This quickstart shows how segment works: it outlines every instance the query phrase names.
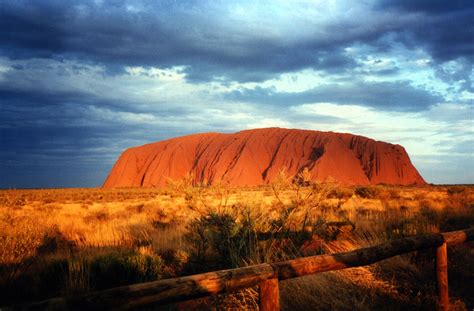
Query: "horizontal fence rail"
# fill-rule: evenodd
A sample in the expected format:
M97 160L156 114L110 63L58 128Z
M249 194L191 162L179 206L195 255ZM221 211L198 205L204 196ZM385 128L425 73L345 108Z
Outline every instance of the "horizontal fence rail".
M444 233L420 235L391 241L373 246L342 253L306 257L275 263L266 263L240 268L223 270L169 279L118 287L73 297L65 297L55 298L35 303L13 306L0 310L111 310L124 310L151 305L159 305L231 292L260 285L260 309L265 310L279 310L278 281L322 272L369 265L392 257L414 251L437 247L437 267L439 302L439 309L447 310L449 306L447 275L447 246L474 240L474 228L469 229Z

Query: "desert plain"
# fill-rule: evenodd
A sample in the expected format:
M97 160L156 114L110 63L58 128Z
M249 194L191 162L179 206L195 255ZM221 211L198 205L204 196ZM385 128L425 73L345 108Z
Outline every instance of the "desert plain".
M282 171L269 185L254 187L233 187L227 184L205 185L194 183L192 176L169 182L166 187L154 188L0 190L0 305L4 306L62 296L70 296L118 286L266 262L272 262L312 255L338 253L412 235L465 229L474 225L474 188L470 186L393 186L387 185L345 186L332 182L314 182L302 175L298 182L291 182ZM405 254L368 266L318 274L280 282L281 307L285 310L331 309L338 310L410 309L431 310L436 307L436 281L434 253L432 249ZM470 310L474 305L471 290L474 286L473 245L466 243L449 249L449 272L451 307L455 310ZM167 310L197 310L258 309L258 290L251 288L234 293L158 307Z

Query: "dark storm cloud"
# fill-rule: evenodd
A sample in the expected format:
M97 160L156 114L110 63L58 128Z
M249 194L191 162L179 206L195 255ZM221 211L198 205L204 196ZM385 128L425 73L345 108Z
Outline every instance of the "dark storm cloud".
M44 131L51 130L53 134L59 127L64 129L56 131L61 135L75 139L71 134L76 134L78 138L87 137L110 137L112 140L122 135L128 138L138 137L142 139L147 130L153 128L153 124L140 121L140 117L172 120L177 116L183 116L197 113L199 108L163 105L157 105L153 103L139 103L126 99L110 99L82 91L63 91L53 92L35 88L15 88L15 81L12 81L12 88L8 89L5 84L0 83L0 129L12 130L29 128L38 138L42 136L48 137ZM14 133L0 136L2 143L10 139L14 140L16 136L21 136L25 133ZM35 128L39 129L37 133L33 132ZM149 131L151 135L157 132Z
M415 46L421 45L427 47L433 57L442 61L452 60L462 57L468 58L472 61L474 54L474 25L472 22L474 18L474 2L470 0L454 0L450 1L438 0L386 0L380 2L378 8L381 10L392 10L400 15L410 13L418 13L420 16L418 20L410 25L405 29L400 29L401 36L407 44Z
M460 82L461 90L467 90L474 93L474 81L471 80L471 76L473 73L473 65L472 61L465 58L457 59L456 64L450 64L448 63L437 67L435 73L437 77L450 85L453 85L453 83Z
M27 123L20 127L0 128L0 171L2 175L0 179L0 188L31 187L49 187L96 186L105 178L107 171L111 166L118 153L110 147L115 144L110 141L116 131L107 131L106 127L89 127L69 126L65 124L55 125L31 125ZM64 120L56 120L60 124ZM108 150L101 149L107 146Z
M412 47L422 45L427 47L435 58L445 61L462 57L470 59L474 53L472 41L472 16L474 6L471 1L455 5L443 1L446 10L441 10L442 5L439 1L430 9L431 1L423 2L385 1L376 6L380 11L387 10L394 14L370 19L346 19L323 25L305 25L306 37L291 39L292 33L267 38L256 30L253 34L240 29L242 25L227 25L216 16L211 16L192 2L177 2L168 1L157 3L142 1L129 3L143 6L143 10L135 12L127 9L128 4L124 1L109 2L100 7L90 1L12 1L3 3L0 12L0 42L2 53L11 58L50 57L60 58L65 57L93 61L107 65L108 74L120 73L124 65L168 67L175 66L187 66L184 70L190 81L200 82L218 79L241 81L262 81L283 73L308 68L339 72L356 67L355 61L343 53L345 48L357 42L382 47L388 43L381 40L387 33L399 34L395 38ZM220 13L229 15L223 3L215 3L216 8L222 6ZM422 13L420 18L411 18L408 13Z
M12 105L10 106L29 104L41 103L41 105L54 106L72 102L79 102L83 103L88 101L88 96L81 92L74 92L56 91L36 89L37 90L16 88L14 84L16 81L7 81L10 83L0 83L0 102L3 105Z
M382 110L397 111L420 111L428 109L431 105L445 100L441 96L433 94L424 90L415 88L405 81L391 82L360 82L340 84L327 84L302 92L277 92L271 88L266 88L258 87L251 89L245 88L227 93L226 98L231 100L272 105L280 105L284 106L310 103L327 102L338 104L347 105L355 104L375 108Z
M394 7L402 9L406 11L428 12L432 13L443 14L447 12L455 12L464 10L469 7L473 2L469 0L452 0L448 1L444 0L382 0L379 5L383 8L384 7Z
M474 2L470 0L455 0L451 1L437 0L384 0L379 3L379 10L390 10L397 14L415 13L420 15L417 21L407 26L405 30L401 29L398 33L398 40L411 48L421 47L427 50L438 66L437 71L437 76L447 83L461 81L461 88L467 90L474 91L473 81L471 81L471 75L473 71L474 53ZM449 61L457 61L459 68L450 72L446 72L441 65Z
M10 110L27 109L24 114L17 114L20 120L27 120L34 117L42 111L47 113L69 112L76 115L76 119L85 110L89 107L97 107L109 109L113 111L136 113L152 113L162 116L170 116L191 113L200 108L183 108L178 105L174 107L165 104L163 100L148 101L144 102L130 99L126 97L120 98L116 96L112 99L107 98L103 89L101 94L95 94L83 84L79 85L81 74L91 69L84 66L72 64L65 64L63 68L53 68L58 62L45 62L40 69L31 67L29 63L18 65L12 65L13 69L3 74L3 79L0 79L0 102L2 106L4 115L0 117L6 123L9 119L5 115ZM97 79L102 77L92 76L88 79ZM121 85L113 86L119 88Z
M104 139L119 135L125 132L112 123L100 122L94 122L94 120L89 120L88 124L81 125L80 119L85 117L83 109L77 109L77 106L62 105L52 109L46 105L37 102L35 103L24 102L21 106L17 103L9 105L0 101L2 108L0 132L0 143L2 146L2 151L9 150L14 150L20 153L26 153L26 151L40 150L50 152L56 152L56 150L63 152L73 147L80 151L83 148L92 148L97 146L95 142L99 139Z
M270 73L297 70L319 60L296 46L281 47L279 42L251 36L241 37L235 39L229 34L219 29L209 29L216 25L209 22L206 14L181 6L147 4L146 11L137 13L127 12L125 3L120 1L103 8L96 8L92 2L55 2L19 1L5 4L0 13L0 42L3 47L3 53L11 58L52 57L71 57L106 64L112 73L120 71L120 66L127 65L168 67L178 65L188 66L185 70L193 81L209 80L215 77L230 76L235 80L243 81L268 79ZM253 73L246 73L250 67L255 69Z
M354 67L356 62L347 56L343 55L343 51L335 47L331 54L323 48L319 49L312 49L304 45L296 44L287 48L278 46L276 42L255 43L255 49L250 51L244 56L214 55L210 60L193 62L183 70L189 82L206 82L210 80L219 80L223 81L232 80L242 82L249 82L262 81L274 78L281 73L291 72L309 68L320 70L330 73L335 72L341 73Z
M60 92L54 93L37 89L8 89L0 82L0 176L0 188L19 187L45 187L96 186L100 185L120 153L126 148L166 138L180 134L177 126L136 122L115 118L116 114L124 113L132 115L143 112L143 106L135 110L132 102L119 102L108 100L83 92ZM182 108L174 109L164 107L155 109L152 114L163 117L189 113ZM110 112L112 116L105 116Z

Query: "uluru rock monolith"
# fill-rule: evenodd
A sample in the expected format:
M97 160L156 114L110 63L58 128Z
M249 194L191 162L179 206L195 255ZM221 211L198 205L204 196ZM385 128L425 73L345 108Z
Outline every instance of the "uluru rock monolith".
M340 133L278 128L265 128L261 129L246 130L231 134L221 133L206 133L183 136L127 149L116 162L104 184L104 188L123 187L154 187L165 186L169 180L178 180L190 175L198 182L213 184L221 182L236 186L253 186L266 184L275 179L280 170L285 169L287 176L295 176L307 166L314 180L323 181L330 178L342 184L352 185L357 184L375 184L420 185L426 183L411 162L407 153L402 146L379 141L364 137L345 133Z

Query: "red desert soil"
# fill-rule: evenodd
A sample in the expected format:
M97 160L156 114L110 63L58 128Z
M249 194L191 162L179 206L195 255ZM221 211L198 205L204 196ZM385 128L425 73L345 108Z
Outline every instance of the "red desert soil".
M281 169L285 169L288 176L294 176L307 166L315 180L323 180L330 177L343 184L376 184L381 183L406 185L426 183L413 165L403 147L351 134L305 130L273 128L240 131L232 134L214 133L197 134L175 138L128 149L118 159L104 184L104 188L121 187L144 187L165 186L169 179L177 180L191 173L197 182L215 183L222 182L237 186L252 186L265 184L273 180Z

